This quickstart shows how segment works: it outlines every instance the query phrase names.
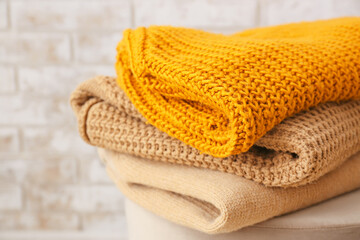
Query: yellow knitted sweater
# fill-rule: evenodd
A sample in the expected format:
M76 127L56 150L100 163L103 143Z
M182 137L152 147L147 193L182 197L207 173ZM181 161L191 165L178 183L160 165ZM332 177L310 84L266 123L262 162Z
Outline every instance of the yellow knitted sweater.
M228 36L191 29L161 26L144 27L125 31L123 39L117 46L118 52L116 66L118 83L141 114L153 125L172 136L204 152L217 157L224 157L246 151L262 136L285 118L322 102L355 99L360 99L360 18L354 17L283 25L249 30Z

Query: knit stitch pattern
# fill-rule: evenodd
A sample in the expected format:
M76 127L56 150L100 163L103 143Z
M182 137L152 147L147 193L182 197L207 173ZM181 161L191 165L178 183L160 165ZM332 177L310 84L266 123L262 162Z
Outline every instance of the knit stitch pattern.
M99 76L81 83L71 96L71 104L78 119L78 125L81 137L90 144L100 147L145 158L154 161L160 161L172 164L190 166L196 168L205 168L234 174L268 186L279 186L283 187L304 185L318 179L323 175L342 165L346 159L360 150L360 100L340 103L325 103L313 108L308 111L304 111L286 119L275 127L256 142L247 152L223 158L216 158L207 154L202 154L196 149L146 123L146 119L139 113L124 93L117 85L113 77Z
M116 68L118 77L117 82L138 110L152 125L202 152L217 157L226 157L248 151L258 139L286 118L323 102L360 99L360 17L349 17L311 22L305 22L253 29L227 36L191 29L163 26L141 27L134 30L126 30L122 41L118 44Z

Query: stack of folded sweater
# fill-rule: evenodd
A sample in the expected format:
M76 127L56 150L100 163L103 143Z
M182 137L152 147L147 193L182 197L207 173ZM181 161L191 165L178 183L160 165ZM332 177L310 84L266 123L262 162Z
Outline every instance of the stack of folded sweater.
M90 144L99 147L99 154L106 166L108 174L126 196L140 205L174 222L208 233L230 232L319 202L360 187L360 18L354 17L283 25L274 27L258 28L227 36L192 29L158 26L125 31L123 39L117 46L116 77L99 76L84 82L71 95L71 104L77 117L81 137Z

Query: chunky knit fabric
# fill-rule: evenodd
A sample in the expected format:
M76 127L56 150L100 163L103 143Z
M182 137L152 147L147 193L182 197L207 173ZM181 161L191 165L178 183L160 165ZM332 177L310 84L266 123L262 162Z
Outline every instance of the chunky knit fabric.
M153 160L215 170L230 173L270 186L297 186L312 182L340 165L350 156L360 150L360 100L340 103L328 103L322 104L308 111L304 111L286 119L275 127L256 142L247 152L224 158L216 158L210 155L204 154L150 125L145 123L145 119L141 116L122 90L117 85L113 77L99 76L84 82L74 91L71 97L71 103L77 117L81 137L87 142L96 146Z
M142 115L153 125L172 136L204 152L216 157L225 157L247 151L263 135L287 117L323 102L360 98L360 18L353 17L311 22L306 22L249 30L228 36L190 29L158 26L125 31L123 40L119 44L117 48L118 53L116 65L118 83Z

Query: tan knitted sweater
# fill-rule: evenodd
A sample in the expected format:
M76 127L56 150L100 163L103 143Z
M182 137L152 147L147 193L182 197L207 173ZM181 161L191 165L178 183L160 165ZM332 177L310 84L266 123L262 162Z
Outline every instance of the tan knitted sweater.
M352 101L341 103L328 103L286 119L257 141L248 152L224 158L217 158L204 154L159 130L150 124L146 124L146 120L140 115L121 89L117 86L115 78L100 76L82 83L73 93L71 97L71 104L77 116L80 134L85 141L96 146L142 157L153 160L211 169L235 174L268 186L299 186L313 181L342 164L346 159L360 150L360 101Z

